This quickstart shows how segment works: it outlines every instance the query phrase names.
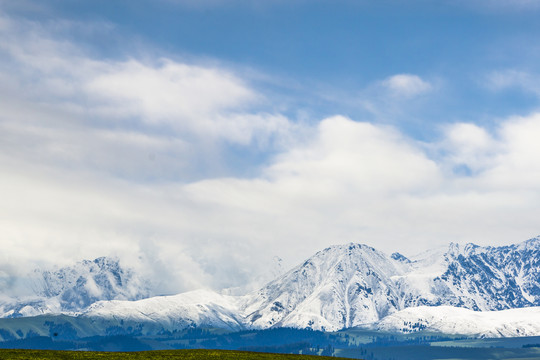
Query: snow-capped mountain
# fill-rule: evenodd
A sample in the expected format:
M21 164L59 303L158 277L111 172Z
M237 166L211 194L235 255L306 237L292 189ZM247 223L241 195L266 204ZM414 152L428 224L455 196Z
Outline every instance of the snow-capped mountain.
M31 316L46 313L68 313L77 312L100 300L136 300L148 297L149 293L149 285L147 281L132 270L121 266L118 258L102 257L93 260L85 260L78 262L72 266L51 270L35 270L32 279L32 287L35 295L21 300L13 300L0 306L3 317Z
M392 277L402 275L408 270L408 266L387 256L383 253L366 245L349 244L330 247L318 253L303 263L267 285L262 289L248 297L241 310L246 313L249 326L257 328L266 328L274 326L311 328L326 330L335 330L374 322L398 309L400 296L399 291Z
M540 306L540 237L516 245L497 247L481 247L471 244L462 247L452 243L448 248L429 251L410 259L396 253L389 256L368 246L355 244L333 246L322 251L250 296L242 309L246 314L248 325L258 328L277 326L310 327L315 329L334 330L373 323L393 313L406 308L424 305L435 306L445 305L485 311Z
M452 244L448 247L428 251L411 258L395 253L389 256L369 246L358 244L336 245L323 250L255 292L242 296L226 296L208 290L130 301L142 296L139 278L116 267L114 262L98 261L80 263L84 271L61 270L43 275L43 282L47 301L58 301L59 312L71 311L72 314L105 328L117 328L127 332L139 323L138 330L146 334L189 327L206 326L230 329L264 329L274 327L293 327L332 331L352 327L362 327L392 331L410 331L421 329L454 333L497 336L517 335L540 335L540 300L540 237L519 244L499 247L481 247L471 244L463 246ZM72 309L80 309L75 314Z

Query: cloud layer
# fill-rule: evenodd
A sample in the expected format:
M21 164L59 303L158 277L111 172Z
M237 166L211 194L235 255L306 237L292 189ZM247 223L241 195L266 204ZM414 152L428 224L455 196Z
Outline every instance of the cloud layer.
M338 115L299 122L271 109L271 101L238 72L224 66L195 64L170 57L97 58L62 36L54 35L50 25L2 16L0 20L0 108L0 170L0 220L2 251L0 258L0 286L7 286L33 266L66 265L77 260L111 254L153 276L157 293L170 293L203 287L248 289L271 277L275 255L282 257L287 268L327 245L352 241L366 243L388 252L395 251L411 254L452 241L495 245L518 241L537 235L540 198L540 113L506 118L492 129L468 122L450 122L441 127L437 138L420 141L396 127ZM415 97L432 92L434 85L419 75L400 73L376 82L378 100L372 106L398 105ZM509 86L507 78L493 77L498 87ZM62 24L64 33L74 24Z

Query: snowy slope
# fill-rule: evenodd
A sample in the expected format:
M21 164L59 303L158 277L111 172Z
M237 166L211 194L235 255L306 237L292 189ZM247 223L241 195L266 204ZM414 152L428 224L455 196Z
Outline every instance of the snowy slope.
M540 336L540 307L534 307L496 311L474 311L469 309L446 306L430 307L424 306L405 309L388 316L368 327L374 330L390 332L402 332L407 333L421 331L427 331L448 334L457 334L481 337L503 337Z
M207 290L199 290L172 296L162 296L134 301L122 301L118 300L108 301L100 301L92 305L80 315L98 321L103 319L105 324L113 320L126 321L132 323L154 323L159 328L170 331L198 326L222 328L232 330L239 330L244 329L243 317L239 315L238 306L240 299L236 297L223 295Z

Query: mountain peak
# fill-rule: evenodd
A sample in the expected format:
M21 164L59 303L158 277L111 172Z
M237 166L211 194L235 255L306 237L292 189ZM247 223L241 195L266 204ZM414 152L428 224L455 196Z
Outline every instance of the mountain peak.
M375 252L379 251L372 247L365 244L359 243L349 242L349 243L333 245L328 247L318 253L339 252L347 252L351 253L357 251L371 251Z
M464 245L461 245L458 243L451 242L448 247L447 254L448 255L453 257L457 257L461 255L463 256L467 256L483 248L473 243L468 243Z
M348 243L329 247L317 253L303 263L267 285L257 293L256 297L247 301L244 307L251 326L258 327L292 326L319 329L332 330L355 326L373 321L393 311L397 303L393 300L399 297L394 291L392 276L401 275L402 271L399 263L374 248L364 244Z
M540 235L533 238L527 240L519 244L516 246L524 250L540 250Z

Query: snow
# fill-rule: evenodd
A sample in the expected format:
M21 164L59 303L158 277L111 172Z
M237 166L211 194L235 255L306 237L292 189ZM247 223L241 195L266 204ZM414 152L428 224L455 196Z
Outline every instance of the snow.
M302 264L270 283L262 289L246 297L246 301L242 308L249 318L249 325L256 328L283 326L309 327L315 329L334 330L371 322L379 319L381 315L397 310L394 305L389 305L388 298L397 298L391 277L403 273L403 264L369 246L351 243L331 247L319 252Z
M501 337L540 336L540 307L535 307L494 311L473 311L468 309L445 306L431 307L421 306L413 308L408 308L388 316L370 326L374 330L393 332L416 332L422 330L447 334L465 335L479 337Z
M223 295L207 290L198 290L172 296L161 296L135 301L123 301L119 300L107 301L100 301L92 305L79 315L91 318L114 319L120 319L130 321L159 323L169 330L186 327L193 324L204 326L209 326L237 330L243 328L242 319L237 313L239 299L236 297Z
M172 296L164 296L140 299L145 292L144 282L135 274L121 268L117 261L103 258L81 263L75 267L48 273L43 277L45 285L40 299L0 304L0 317L29 316L48 313L64 313L87 318L110 327L110 321L117 321L116 326L126 326L121 322L153 324L145 331L173 330L196 326L210 326L235 330L280 327L310 328L315 330L334 331L350 327L367 327L381 330L410 332L425 329L452 334L463 334L479 336L513 336L540 335L540 238L535 238L520 244L498 247L480 247L473 244L462 246L452 244L448 247L428 251L408 259L398 256L390 256L366 245L352 243L333 246L318 252L303 263L278 277L259 290L243 296L231 296L207 290L199 290Z

